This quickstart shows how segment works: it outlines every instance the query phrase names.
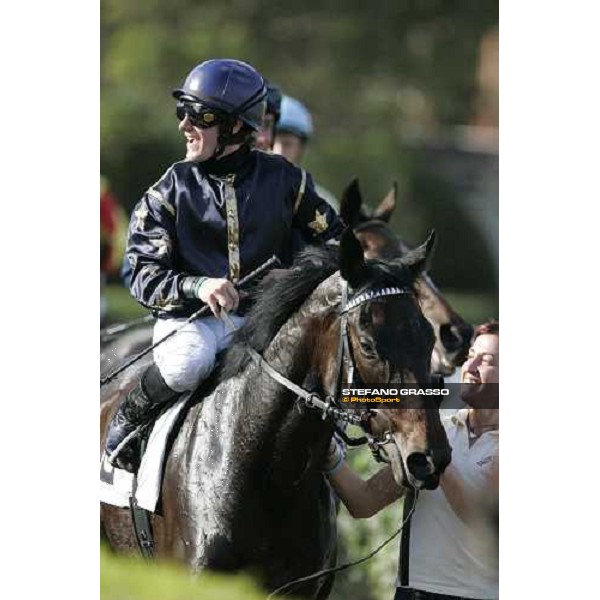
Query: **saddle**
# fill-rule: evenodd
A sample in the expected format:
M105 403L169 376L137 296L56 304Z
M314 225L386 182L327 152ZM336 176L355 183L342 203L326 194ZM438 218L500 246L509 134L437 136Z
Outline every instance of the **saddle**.
M212 393L220 381L225 351L218 354L215 367L208 378L201 382L197 389L192 392L183 393L170 403L161 406L149 423L143 426L135 435L132 451L138 452L140 466L137 473L133 474L109 464L104 454L102 457L100 469L101 502L126 509L134 501L139 508L161 515L161 489L168 457L175 441L189 413L194 407L201 406L204 398Z

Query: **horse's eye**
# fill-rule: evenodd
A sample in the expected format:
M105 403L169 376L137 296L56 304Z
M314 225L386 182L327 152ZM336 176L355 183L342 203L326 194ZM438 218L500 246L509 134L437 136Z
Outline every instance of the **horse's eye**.
M373 339L369 337L365 337L361 336L359 339L361 347L362 354L367 358L373 359L377 357L377 352L375 347L375 343Z
M374 342L372 338L363 336L360 336L359 339L361 346L366 349L372 349L374 346Z

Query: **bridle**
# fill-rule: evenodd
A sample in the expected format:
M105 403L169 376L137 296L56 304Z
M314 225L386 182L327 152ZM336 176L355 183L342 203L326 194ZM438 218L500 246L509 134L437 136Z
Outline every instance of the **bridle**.
M392 434L391 427L383 433L382 438L375 438L370 431L369 423L375 414L372 409L353 410L349 411L340 408L335 399L341 390L344 366L348 385L353 385L356 369L350 345L348 319L349 311L365 303L384 297L414 294L413 290L407 287L389 286L366 291L348 299L348 284L343 278L341 282L340 329L340 338L336 360L335 388L332 395L327 395L323 397L314 391L310 391L296 384L273 368L264 357L247 343L246 350L254 362L259 366L273 379L297 395L299 399L303 400L307 408L321 411L322 419L333 418L335 432L350 446L368 445L376 461L389 463L389 459L382 452L382 447L390 443L396 443ZM359 438L351 438L335 423L340 421L360 426L365 435ZM225 319L229 326L236 329L227 315L223 313Z

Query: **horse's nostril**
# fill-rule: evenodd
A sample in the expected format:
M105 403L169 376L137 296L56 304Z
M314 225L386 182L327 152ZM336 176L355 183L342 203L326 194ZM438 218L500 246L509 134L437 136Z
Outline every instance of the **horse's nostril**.
M409 455L406 460L408 470L416 479L423 480L427 478L433 472L432 464L427 456L424 453L416 452Z

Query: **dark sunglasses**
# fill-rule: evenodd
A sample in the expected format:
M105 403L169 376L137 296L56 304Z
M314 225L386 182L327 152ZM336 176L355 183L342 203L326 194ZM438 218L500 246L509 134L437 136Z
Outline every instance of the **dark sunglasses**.
M178 102L176 106L176 114L179 121L183 121L187 116L194 127L202 128L210 128L223 122L226 118L226 114L198 103L182 102Z

